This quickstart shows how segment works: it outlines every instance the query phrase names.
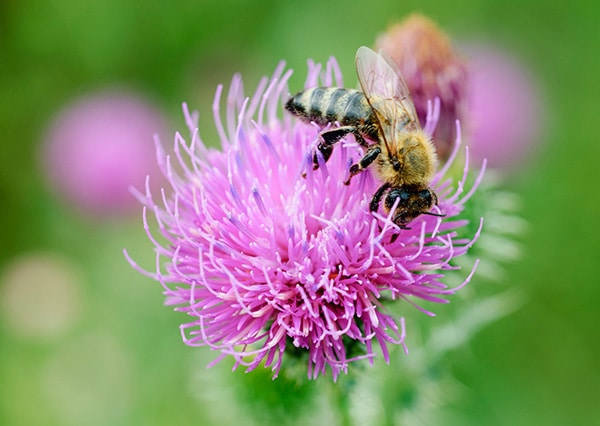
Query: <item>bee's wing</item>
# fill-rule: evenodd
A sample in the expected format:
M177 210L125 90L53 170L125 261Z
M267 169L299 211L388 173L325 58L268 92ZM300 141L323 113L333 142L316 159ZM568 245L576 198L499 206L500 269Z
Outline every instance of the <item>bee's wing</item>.
M358 50L356 56L356 65L358 78L363 92L372 108L375 112L386 137L389 131L392 135L395 131L404 129L409 130L419 126L418 118L408 88L400 71L393 60L362 45Z

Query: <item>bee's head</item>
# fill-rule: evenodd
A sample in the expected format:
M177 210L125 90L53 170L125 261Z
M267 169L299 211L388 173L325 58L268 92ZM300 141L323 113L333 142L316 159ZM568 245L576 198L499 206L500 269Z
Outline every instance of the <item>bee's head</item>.
M437 204L438 200L436 195L431 189L420 186L410 186L407 185L399 187L395 187L390 190L385 200L386 211L392 209L397 200L399 200L393 218L394 223L403 229L408 229L407 224L420 215L425 214L435 216L446 216L442 214L432 213L429 211Z

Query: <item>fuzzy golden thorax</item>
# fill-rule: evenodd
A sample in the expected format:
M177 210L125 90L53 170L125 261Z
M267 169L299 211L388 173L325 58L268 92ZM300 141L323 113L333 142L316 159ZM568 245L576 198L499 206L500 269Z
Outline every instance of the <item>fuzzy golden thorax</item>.
M390 143L388 141L389 152L385 149L378 159L376 168L377 174L382 181L390 183L392 186L413 185L417 185L427 187L434 174L437 161L435 149L428 137L423 131L413 131L411 132L401 132L396 135L396 139Z

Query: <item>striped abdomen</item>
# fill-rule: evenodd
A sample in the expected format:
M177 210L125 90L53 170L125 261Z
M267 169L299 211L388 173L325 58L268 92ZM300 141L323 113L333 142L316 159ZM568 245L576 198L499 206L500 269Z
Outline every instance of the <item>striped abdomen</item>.
M340 126L353 126L362 134L368 138L375 141L379 139L375 116L363 93L357 90L327 87L318 87L304 90L290 98L285 107L290 112L306 122L313 121L319 125L324 126L329 123L339 122Z

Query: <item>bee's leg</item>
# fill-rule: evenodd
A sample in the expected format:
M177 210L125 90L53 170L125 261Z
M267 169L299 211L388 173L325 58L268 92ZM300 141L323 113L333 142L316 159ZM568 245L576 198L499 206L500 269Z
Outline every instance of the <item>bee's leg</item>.
M391 184L389 183L384 183L375 193L370 203L370 210L371 212L375 212L377 211L382 197L385 192L390 188L391 188Z
M385 192L392 187L390 183L384 183L375 193L370 203L370 212L377 212L382 197ZM399 216L400 215L396 215L393 220L400 229L410 230L411 228L404 225L399 225L396 223ZM392 244L396 241L400 234L395 232L390 238L390 244ZM379 227L379 228L381 232L381 227Z
M349 133L357 134L356 128L352 126L344 126L322 132L320 135L322 139L317 148L323 156L325 162L327 162L331 155L333 151L333 145ZM313 158L313 164L315 171L319 167L317 154L315 154Z
M381 152L381 148L379 146L375 146L367 151L367 152L361 159L358 163L354 164L350 167L349 174L350 172L348 179L344 183L345 185L349 185L352 177L360 172L366 168L378 157Z
M368 149L370 146L359 132L355 129L353 132L353 134L357 143L361 145L363 147Z
M377 212L382 197L385 192L390 188L391 188L391 184L385 182L375 193L370 203L370 212ZM397 237L397 235L392 235L391 243L393 243ZM379 232L383 231L382 230L381 226L378 223Z

